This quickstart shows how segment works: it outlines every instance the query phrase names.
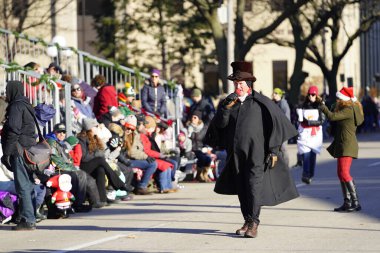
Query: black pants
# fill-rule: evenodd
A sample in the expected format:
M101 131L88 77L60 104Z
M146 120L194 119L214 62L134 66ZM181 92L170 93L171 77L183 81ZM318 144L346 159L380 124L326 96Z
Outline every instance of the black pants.
M240 168L239 172L236 179L238 181L236 182L241 211L243 216L246 221L253 221L258 224L260 223L259 217L261 209L260 201L263 184L264 170L264 165L260 166L254 166L250 168Z
M108 164L105 159L106 158L101 157L97 157L87 162L83 162L80 164L80 168L91 175L91 176L95 178L97 185L101 202L106 202L107 200L105 184L105 177L107 174L110 184L114 189L127 190L124 184L121 180Z
M86 188L87 180L86 173L83 171L78 170L80 171L64 171L60 172L63 174L67 174L71 176L72 189L69 191L73 194L75 198L73 205L76 206L83 204L86 198Z
M121 171L124 175L126 180L125 182L125 186L126 186L128 192L129 192L133 191L132 180L133 182L134 175L132 167L129 167L124 164L120 162L117 163Z

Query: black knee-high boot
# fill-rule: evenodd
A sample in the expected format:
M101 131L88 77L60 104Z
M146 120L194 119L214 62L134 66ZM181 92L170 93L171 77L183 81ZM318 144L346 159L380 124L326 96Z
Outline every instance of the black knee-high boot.
M344 200L344 202L340 207L336 208L334 208L334 211L339 212L344 212L348 211L351 207L351 196L346 185L346 183L341 181L341 183L340 181L343 196Z
M355 184L353 180L352 181L346 182L346 186L351 196L351 207L347 210L348 212L359 211L361 210L361 206L360 206L358 198Z

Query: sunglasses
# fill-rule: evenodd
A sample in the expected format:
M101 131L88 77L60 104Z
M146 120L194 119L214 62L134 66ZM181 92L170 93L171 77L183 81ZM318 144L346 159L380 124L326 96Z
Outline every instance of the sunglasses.
M150 76L153 78L158 78L160 76L154 75Z
M317 95L315 94L308 94L308 96L312 96L313 97Z
M66 134L66 131L62 130L56 132L59 134Z
M77 91L81 91L81 88L79 87L77 88L75 88L71 90L72 92Z

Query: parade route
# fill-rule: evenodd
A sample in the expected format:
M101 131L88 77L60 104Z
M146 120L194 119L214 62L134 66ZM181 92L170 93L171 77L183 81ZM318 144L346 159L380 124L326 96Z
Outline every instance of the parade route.
M72 215L69 219L47 220L37 223L37 231L17 232L11 231L11 225L0 225L0 252L112 252L129 252L133 253L152 252L162 253L171 252L323 252L380 252L380 200L379 196L380 186L380 134L367 134L359 137L360 143L359 159L353 161L352 173L358 188L359 197L363 210L355 213L338 213L331 211L342 203L340 187L336 174L336 161L331 158L325 149L330 142L325 142L322 154L317 157L316 177L310 185L306 185L301 182L301 168L292 169L292 173L301 196L295 200L273 207L263 207L260 218L259 235L254 239L243 238L233 233L242 225L242 221L237 197L218 195L213 192L214 183L183 183L184 187L177 193L146 196L135 196L134 200L120 203L88 213ZM296 145L289 145L290 163L295 165L296 153Z

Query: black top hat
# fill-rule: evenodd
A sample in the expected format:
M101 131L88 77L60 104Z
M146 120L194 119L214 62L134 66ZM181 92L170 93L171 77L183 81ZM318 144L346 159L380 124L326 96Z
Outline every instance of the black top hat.
M233 69L233 73L226 78L233 81L251 81L255 82L256 81L256 77L253 76L252 67L252 63L248 62L240 61L236 61L238 62L232 62L231 65Z

